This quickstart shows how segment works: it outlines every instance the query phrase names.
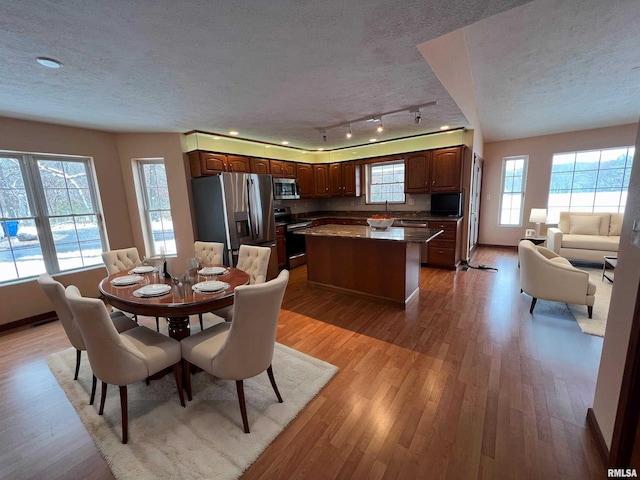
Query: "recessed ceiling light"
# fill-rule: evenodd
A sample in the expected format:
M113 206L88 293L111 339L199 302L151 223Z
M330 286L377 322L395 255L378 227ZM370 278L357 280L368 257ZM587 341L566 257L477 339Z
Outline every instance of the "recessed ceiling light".
M287 141L282 141L281 143L284 145L288 145L290 143Z
M230 131L229 132L230 135L234 135L235 136L239 134L239 132L234 130Z
M318 151L322 151L325 149L323 148L318 148Z
M369 141L371 142L375 142L378 140L375 138L370 138Z
M440 130L446 130L450 128L449 125L444 125L440 127Z
M63 66L61 62L57 60L51 58L45 57L37 57L36 60L40 65L50 68L55 69L61 68Z

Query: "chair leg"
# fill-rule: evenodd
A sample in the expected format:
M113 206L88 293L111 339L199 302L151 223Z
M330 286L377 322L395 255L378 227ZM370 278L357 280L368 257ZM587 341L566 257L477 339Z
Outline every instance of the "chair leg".
M243 380L237 380L236 383L238 397L243 423L245 433L250 433L247 416L245 401L243 386Z
M102 381L102 385L101 400L99 410L99 415L103 415L104 410L104 406L106 398L107 390L107 383L103 382Z
M185 377L185 385L187 393L187 397L190 402L192 399L191 376L191 371L190 364L186 359L182 359L182 369L184 373Z
M77 381L79 372L81 359L81 351L77 349L76 350L76 365L74 379L75 381L76 379Z
M155 317L156 323L156 327L158 333L159 331L159 317Z
M588 318L591 319L592 317L593 310L593 306L587 306L588 312Z
M97 379L94 374L93 376L92 374L92 386L90 400L90 405L93 405L95 398L96 389Z
M201 329L201 331L204 330L203 325L203 316L200 312L199 317L199 321Z
M128 440L128 411L127 390L127 386L125 385L119 387L120 392L121 414L122 420L122 443L126 444Z
M533 297L532 300L530 308L530 314L532 314L537 301L537 298Z
M277 387L273 373L272 366L270 365L267 370L268 375L272 386L278 399L279 403L283 403L283 400L281 396Z
M181 406L185 407L184 395L182 381L182 374L181 363L180 361L173 365L173 369L177 387L180 400Z

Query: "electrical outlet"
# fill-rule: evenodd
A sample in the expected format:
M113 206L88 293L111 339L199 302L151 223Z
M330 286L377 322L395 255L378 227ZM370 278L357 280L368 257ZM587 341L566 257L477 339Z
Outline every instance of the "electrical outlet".
M415 205L415 200L413 198L409 198L408 201L408 205L412 206Z

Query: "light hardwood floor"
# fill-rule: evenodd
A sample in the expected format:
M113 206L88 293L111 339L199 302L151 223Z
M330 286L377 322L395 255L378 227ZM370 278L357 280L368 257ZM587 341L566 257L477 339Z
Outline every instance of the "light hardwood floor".
M493 265L500 271L450 271L422 268L420 297L412 301L405 311L307 287L305 267L293 269L276 336L279 342L339 366L341 370L245 473L245 479L378 479L589 479L603 478L604 470L586 425L586 411L592 404L602 339L583 334L568 312L560 317L549 302L539 301L533 316L528 313L530 298L519 292L516 250L481 247L471 263ZM25 479L111 479L112 475L46 365L45 356L70 346L60 325L56 322L37 327L15 330L0 336L0 478Z

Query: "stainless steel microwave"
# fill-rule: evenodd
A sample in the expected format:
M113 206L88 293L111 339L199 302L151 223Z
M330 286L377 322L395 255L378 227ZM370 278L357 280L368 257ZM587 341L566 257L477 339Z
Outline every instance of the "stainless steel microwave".
M285 178L273 178L273 183L274 199L279 200L300 199L300 191L299 184L297 179Z

